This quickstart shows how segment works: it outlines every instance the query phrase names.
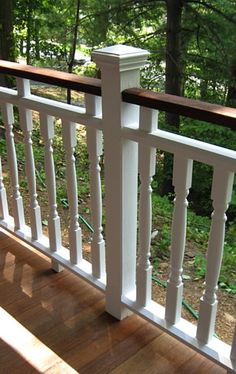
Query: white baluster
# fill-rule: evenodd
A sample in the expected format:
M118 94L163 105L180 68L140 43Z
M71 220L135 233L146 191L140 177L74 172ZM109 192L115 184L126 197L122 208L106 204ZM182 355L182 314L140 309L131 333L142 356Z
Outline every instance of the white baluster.
M69 236L70 244L70 255L71 263L76 264L82 261L82 237L81 230L78 219L78 201L77 182L75 165L74 148L77 142L76 131L76 124L66 120L63 120L62 124L63 136L63 140L65 149L66 157L66 171L67 187L68 203L69 201L70 221Z
M102 135L102 131L87 127L87 142L90 165L90 179L91 211L92 223L94 231L92 238L91 248L92 256L92 268L93 276L100 278L105 275L105 244L102 233L102 193L101 189L100 164L99 165L100 157L103 152ZM101 98L90 95L86 95L86 113L90 115L97 116L101 114Z
M235 325L234 335L232 345L231 352L231 356L230 354L231 359L236 361L236 327Z
M32 145L32 134L33 126L32 115L32 111L27 109L23 107L19 104L20 125L22 129L24 137L25 151L25 168L28 184L29 193L30 197L30 219L31 231L32 239L37 240L41 238L42 234L41 211L37 198L37 194L35 172L35 166L33 150ZM22 97L27 96L30 92L30 85L28 80L17 78L18 97Z
M172 225L171 256L170 260L171 266L169 279L167 283L167 291L166 304L165 317L167 321L173 324L177 323L181 317L182 297L183 291L182 272L182 268L184 255L186 235L186 227L187 209L188 203L187 198L189 190L191 186L192 172L192 160L186 159L180 156L175 156L174 161L173 180L173 184L175 188L175 193L176 195L174 203L174 209Z
M14 119L13 108L12 104L5 103L1 105L2 116L6 131L6 141L8 162L10 170L9 171L11 180L12 192L13 193L12 206L15 228L15 230L23 230L25 226L24 214L22 197L20 193L19 187L19 183L17 161L14 138L13 127Z
M49 208L48 227L50 247L51 251L56 251L60 249L61 245L61 237L60 218L58 214L57 208L56 195L56 190L55 171L53 155L53 148L52 144L54 135L54 130L53 117L50 116L44 113L40 113L40 124L41 134L44 140L45 150L45 160L46 182L47 190L48 194Z
M214 171L211 198L212 196L214 211L212 215L212 220L207 253L206 285L206 289L200 302L200 306L199 319L197 331L197 338L203 342L208 343L214 333L215 323L217 308L217 303L218 303L216 294L217 284L220 272L224 246L225 224L227 218L225 212L231 199L234 174L222 168L215 168Z
M151 189L152 178L155 173L156 159L156 148L151 148L141 143L139 146L139 172L141 185L140 186L139 218L139 253L137 267L137 303L141 306L145 306L151 301L152 279L152 267L149 259L150 255L151 230L152 226L152 187ZM151 110L141 107L140 118L140 129L147 132L153 132L157 127L157 111Z
M6 191L3 181L2 167L1 156L0 159L0 219L7 221L9 217L8 205Z
M95 51L93 55L95 61L101 69L102 81L102 107L104 132L105 172L106 216L106 270L107 276L106 299L106 311L119 319L125 318L131 312L122 304L122 296L130 293L134 293L136 288L136 278L137 216L137 183L138 149L137 144L122 137L122 127L138 122L138 110L137 106L121 103L121 92L126 88L139 86L139 70L145 63L148 55L147 51L122 45L118 45Z

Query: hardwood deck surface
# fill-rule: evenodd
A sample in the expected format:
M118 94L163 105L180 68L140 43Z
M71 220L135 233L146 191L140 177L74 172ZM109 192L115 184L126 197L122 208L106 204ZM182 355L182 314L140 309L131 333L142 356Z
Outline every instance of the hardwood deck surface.
M50 261L45 257L6 233L4 230L0 230L0 373L60 373L103 374L107 373L120 374L152 373L181 374L226 374L225 370L188 348L149 323L134 314L123 321L117 321L105 312L105 306L104 295L82 280L65 270L60 273L53 272L50 268Z

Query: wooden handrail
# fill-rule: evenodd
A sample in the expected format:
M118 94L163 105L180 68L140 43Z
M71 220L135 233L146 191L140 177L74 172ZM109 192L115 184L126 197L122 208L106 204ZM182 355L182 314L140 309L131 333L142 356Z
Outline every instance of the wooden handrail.
M8 74L14 76L32 80L49 84L71 89L76 91L80 91L86 93L92 94L97 96L101 96L101 81L95 78L83 77L77 75L59 71L51 69L34 67L33 66L16 63L3 60L0 60L0 73Z
M209 103L197 100L189 99L173 95L155 92L138 88L131 88L123 91L122 94L123 101L141 106L147 107L181 115L195 119L204 121L220 125L236 130L236 109L219 105Z
M168 94L154 92L152 91L139 88L131 88L123 91L122 96L123 101L129 103L160 110L167 112L179 114L187 117L212 123L236 130L236 109L232 108L177 96ZM0 73L12 75L14 76L54 85L99 96L101 96L101 80L99 79L87 77L82 77L77 75L46 68L40 68L8 61L0 60Z

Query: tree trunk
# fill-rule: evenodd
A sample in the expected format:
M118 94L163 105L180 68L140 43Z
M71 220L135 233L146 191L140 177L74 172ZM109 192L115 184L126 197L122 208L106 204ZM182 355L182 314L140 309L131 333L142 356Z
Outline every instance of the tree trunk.
M236 60L232 63L231 68L231 77L229 81L229 85L228 90L226 101L226 105L232 107L236 107Z
M79 28L80 19L79 18L80 4L80 0L77 0L77 4L76 17L75 21L73 37L71 50L70 52L70 56L68 64L68 73L72 73L74 64L75 56L77 41L78 34ZM71 90L69 89L67 89L67 103L70 104L71 102Z
M166 46L166 74L165 93L172 94L180 96L181 94L182 67L181 60L181 27L182 13L183 7L182 0L166 0L167 14ZM175 114L167 113L166 116L166 120L167 126L174 126L177 130L179 127L179 116Z
M15 59L15 55L14 57L15 52L13 34L13 4L12 0L0 0L0 31L1 29L0 36L0 59L9 60L14 61ZM8 81L4 75L0 74L0 84L6 86L8 82Z
M27 64L30 64L31 62L31 40L32 30L33 10L32 5L33 5L31 0L28 1L27 14L27 30L26 47L26 60Z
M182 78L181 48L181 27L183 4L183 0L166 0L167 16L166 43L166 72L165 91L166 93L181 96ZM173 192L171 173L173 163L172 160L172 155L165 153L163 171L163 179L160 192L162 196ZM172 113L166 113L166 128L173 132L178 132L179 126L179 115Z
M208 90L208 79L201 79L200 84L200 90L201 100L203 100L203 101L208 99L208 94L207 96Z

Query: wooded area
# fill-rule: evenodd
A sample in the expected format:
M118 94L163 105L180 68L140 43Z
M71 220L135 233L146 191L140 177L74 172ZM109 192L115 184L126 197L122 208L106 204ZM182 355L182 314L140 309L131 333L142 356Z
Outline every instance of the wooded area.
M236 59L235 52L236 30L236 0L215 0L211 1L197 0L143 0L139 1L121 0L80 0L58 1L53 6L50 1L28 0L2 0L0 6L0 22L2 31L0 35L0 58L13 61L20 56L25 56L28 64L46 64L73 72L76 51L85 46L88 54L96 47L118 43L123 43L148 49L151 53L150 63L144 74L143 87L158 90L164 90L168 93L204 99L223 104L235 106L236 94ZM169 124L178 125L177 119L172 116L167 119Z
M99 47L120 43L140 47L150 51L149 61L142 74L142 87L150 89L224 105L236 107L236 56L235 52L236 34L236 0L230 0L139 0L60 0L53 4L47 0L2 0L0 4L0 22L2 31L0 35L0 58L13 61L24 57L28 64L50 67L61 70L94 76L99 76L94 66L78 59L77 54L90 55L92 50ZM165 117L160 116L160 127L173 131L235 149L234 133L197 121L190 121L172 113L167 113ZM196 211L201 214L209 214L212 208L210 203L199 204L209 192L210 186L208 182L210 171L201 165L197 165L190 198ZM158 190L163 195L172 193L171 178L171 158L167 154L160 168L158 179ZM70 102L70 91L66 99Z

